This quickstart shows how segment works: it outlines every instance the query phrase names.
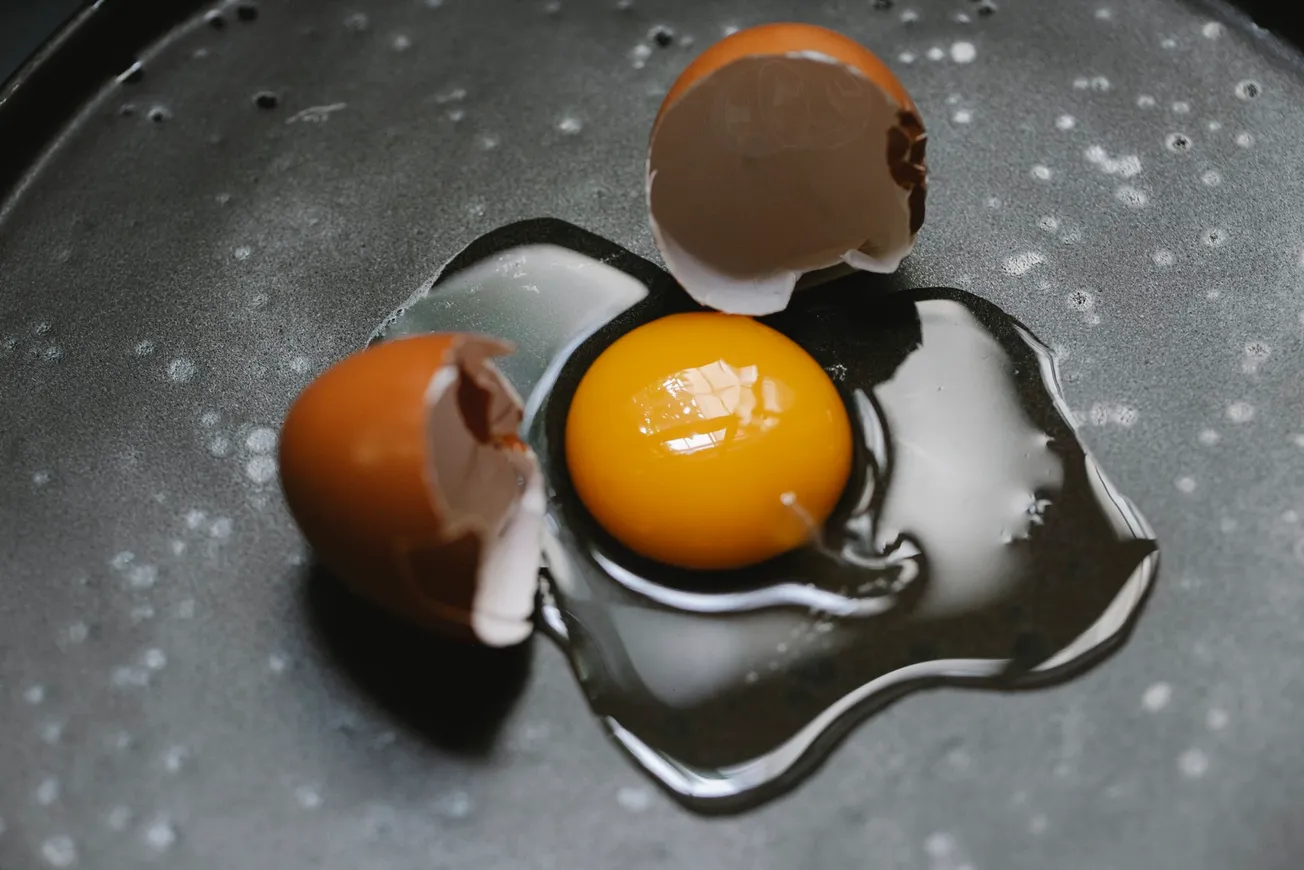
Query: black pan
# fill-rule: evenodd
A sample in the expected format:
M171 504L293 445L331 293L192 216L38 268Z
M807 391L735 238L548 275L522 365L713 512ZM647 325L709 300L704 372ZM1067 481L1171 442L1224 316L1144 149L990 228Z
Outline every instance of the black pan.
M234 3L104 0L81 11L0 94L0 561L0 867L50 867L817 868L1295 868L1304 775L1298 738L1304 654L1304 208L1304 79L1299 52L1230 5L1165 0L920 0L900 2L486 0ZM660 794L601 734L558 651L542 641L502 655L450 648L371 615L308 567L307 550L257 460L292 399L317 371L362 344L381 319L468 243L495 227L526 217L559 217L656 261L642 205L643 144L661 94L690 57L730 27L790 17L839 27L891 61L920 105L931 134L930 218L900 283L959 287L997 304L1058 350L1066 395L1095 454L1156 528L1165 569L1129 645L1101 667L1053 689L1009 695L948 690L913 695L857 728L821 770L788 796L743 815L702 819ZM1300 34L1284 3L1244 4L1286 37ZM977 49L972 63L952 60L959 42Z

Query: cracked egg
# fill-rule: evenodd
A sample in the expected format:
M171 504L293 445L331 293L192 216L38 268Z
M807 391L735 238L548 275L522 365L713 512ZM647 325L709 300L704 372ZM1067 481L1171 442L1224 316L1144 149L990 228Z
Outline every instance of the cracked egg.
M927 180L926 135L919 111L898 79L878 57L850 38L812 24L774 23L739 31L709 47L686 68L666 95L652 130L647 160L646 188L652 232L669 270L698 303L733 314L764 315L784 310L802 274L829 269L892 273L910 252L924 219Z
M519 397L491 360L512 352L511 343L467 333L435 333L386 342L348 356L317 378L294 403L284 423L279 451L282 485L289 508L319 562L362 597L406 621L462 639L494 646L509 646L529 637L540 561L539 538L544 511L543 483L534 455L516 435L524 412Z

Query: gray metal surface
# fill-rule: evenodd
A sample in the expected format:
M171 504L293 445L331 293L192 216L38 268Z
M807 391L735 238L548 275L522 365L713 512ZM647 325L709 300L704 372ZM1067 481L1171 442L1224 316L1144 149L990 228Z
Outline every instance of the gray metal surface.
M1304 767L1299 745L1304 605L1304 241L1298 196L1304 170L1304 80L1297 57L1243 26L1171 0L1124 3L1007 0L986 17L971 3L750 3L268 2L254 21L197 22L143 53L144 78L105 89L0 211L0 757L0 867L670 867L681 868L1293 868ZM1013 696L947 691L912 696L863 726L794 794L741 817L701 820L661 796L602 738L558 652L540 643L526 659L477 659L340 616L345 605L303 565L305 550L280 501L269 455L278 419L312 374L349 351L464 243L507 220L550 213L654 257L642 205L643 144L660 96L692 53L734 26L797 15L844 29L893 61L930 126L930 217L904 275L910 285L957 285L996 302L1060 351L1065 390L1097 458L1154 524L1165 560L1156 591L1132 641L1107 664L1061 687ZM511 689L497 696L459 676L473 664L490 669ZM660 48L649 29L670 25L675 44ZM274 109L254 106L262 90L277 94Z

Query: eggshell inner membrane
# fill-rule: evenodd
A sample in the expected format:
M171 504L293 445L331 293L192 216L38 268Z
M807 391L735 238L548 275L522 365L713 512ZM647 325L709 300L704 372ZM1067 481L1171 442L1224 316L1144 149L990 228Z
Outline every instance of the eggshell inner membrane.
M444 533L449 539L471 532L480 542L476 591L469 624L479 640L489 645L504 646L520 642L529 635L539 568L544 507L543 482L533 455L518 438L517 431L522 418L522 401L488 359L511 352L511 344L483 337L463 337L455 347L448 363L434 373L426 393L427 423L426 483L437 513L446 518Z
M856 68L817 52L742 57L695 82L683 96L665 109L653 133L648 159L648 200L653 233L671 272L698 302L730 313L763 315L784 309L802 273L843 263L856 269L885 273L894 271L911 249L921 214L912 216L911 191L893 167L893 143L893 131L910 146L910 137L900 131L902 108L894 97Z

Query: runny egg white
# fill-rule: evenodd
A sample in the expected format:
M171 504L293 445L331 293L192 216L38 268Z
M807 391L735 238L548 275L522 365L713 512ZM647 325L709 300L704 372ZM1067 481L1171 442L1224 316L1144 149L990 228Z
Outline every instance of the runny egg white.
M517 357L538 360L561 348L549 366L522 365L516 389L528 396L522 430L547 486L541 621L571 659L597 716L628 754L685 803L723 808L760 801L796 781L860 715L911 687L943 679L1006 687L1074 671L1123 638L1154 576L1158 556L1146 521L1100 472L1065 415L1052 359L1031 333L994 307L958 290L873 294L856 275L803 293L781 314L758 321L701 310L658 267L567 223L541 219L507 227L476 242L477 259L460 258L376 334L382 343L404 334L475 329L488 317L519 325ZM717 358L709 361L691 333L709 329ZM810 411L783 439L785 410Z

